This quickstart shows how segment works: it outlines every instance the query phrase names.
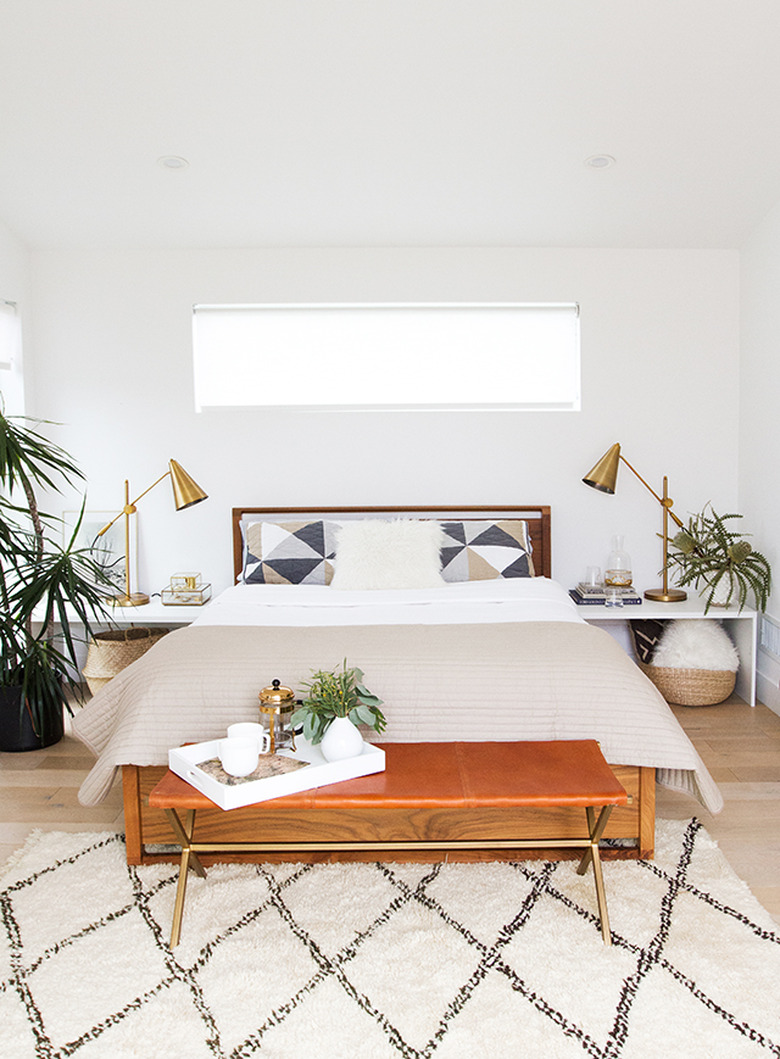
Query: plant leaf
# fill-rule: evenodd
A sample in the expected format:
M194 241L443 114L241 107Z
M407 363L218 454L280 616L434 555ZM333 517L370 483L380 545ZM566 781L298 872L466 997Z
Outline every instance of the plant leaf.
M366 706L361 704L354 708L350 713L350 718L355 724L360 723L373 727L375 723L375 716L372 710Z

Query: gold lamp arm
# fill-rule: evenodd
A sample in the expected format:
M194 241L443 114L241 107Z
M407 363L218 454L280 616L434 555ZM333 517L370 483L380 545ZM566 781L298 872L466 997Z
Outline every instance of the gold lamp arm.
M154 488L158 484L167 477L171 476L171 471L169 469L140 494L135 500L131 501L129 506L135 508L138 502Z
M621 453L619 457L621 461L625 464L651 493L655 498L664 508L664 513L672 518L679 528L684 528L684 524L672 510L673 501L668 495L668 478L664 475L663 482L663 496L659 496L648 483L625 458Z

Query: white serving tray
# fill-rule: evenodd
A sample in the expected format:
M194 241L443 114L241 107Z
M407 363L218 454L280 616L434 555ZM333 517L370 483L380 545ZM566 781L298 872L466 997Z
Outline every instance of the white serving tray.
M231 785L221 783L198 767L199 763L219 756L219 739L169 750L169 768L196 789L208 797L219 807L226 810L257 803L385 770L385 752L380 748L365 742L361 754L351 758L333 762L326 762L318 746L313 746L301 737L296 736L296 751L280 750L278 755L309 762L310 766L287 774Z

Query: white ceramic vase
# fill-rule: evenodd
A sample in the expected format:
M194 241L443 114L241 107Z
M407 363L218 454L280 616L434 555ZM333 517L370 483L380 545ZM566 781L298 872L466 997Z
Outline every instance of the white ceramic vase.
M737 590L733 590L732 580L730 576L723 576L716 586L711 600L710 605L716 607L725 607L729 605L729 597L731 594L731 602L735 602L738 598ZM701 592L701 596L706 600L711 589L709 584L706 584Z
M364 742L362 734L348 717L335 717L331 722L326 730L320 745L321 751L326 760L330 762L353 757L361 754Z

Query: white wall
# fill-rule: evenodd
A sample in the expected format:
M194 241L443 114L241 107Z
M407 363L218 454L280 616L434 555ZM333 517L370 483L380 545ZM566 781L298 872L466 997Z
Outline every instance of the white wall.
M740 509L749 514L754 546L760 549L772 563L775 585L766 613L780 623L780 469L780 451L776 429L780 404L780 326L777 319L780 302L780 203L756 229L742 253L742 322L739 493ZM780 713L780 661L764 651L759 651L759 698Z
M681 516L711 500L724 511L737 502L739 269L737 252L400 248L150 252L37 251L33 256L36 413L66 424L57 435L88 473L91 509L119 509L124 477L139 491L165 470L169 456L177 458L211 496L207 502L176 515L165 483L144 499L140 514L141 589L158 592L173 571L195 567L219 589L230 581L230 507L239 504L300 505L550 503L553 507L553 574L567 585L579 579L587 564L604 564L612 533L624 532L639 587L659 584L661 507L624 467L614 498L583 486L581 477L614 440L621 441L626 456L659 492L664 472ZM194 302L382 300L577 300L582 310L583 408L581 413L387 412L318 413L250 410L193 412L189 313Z

